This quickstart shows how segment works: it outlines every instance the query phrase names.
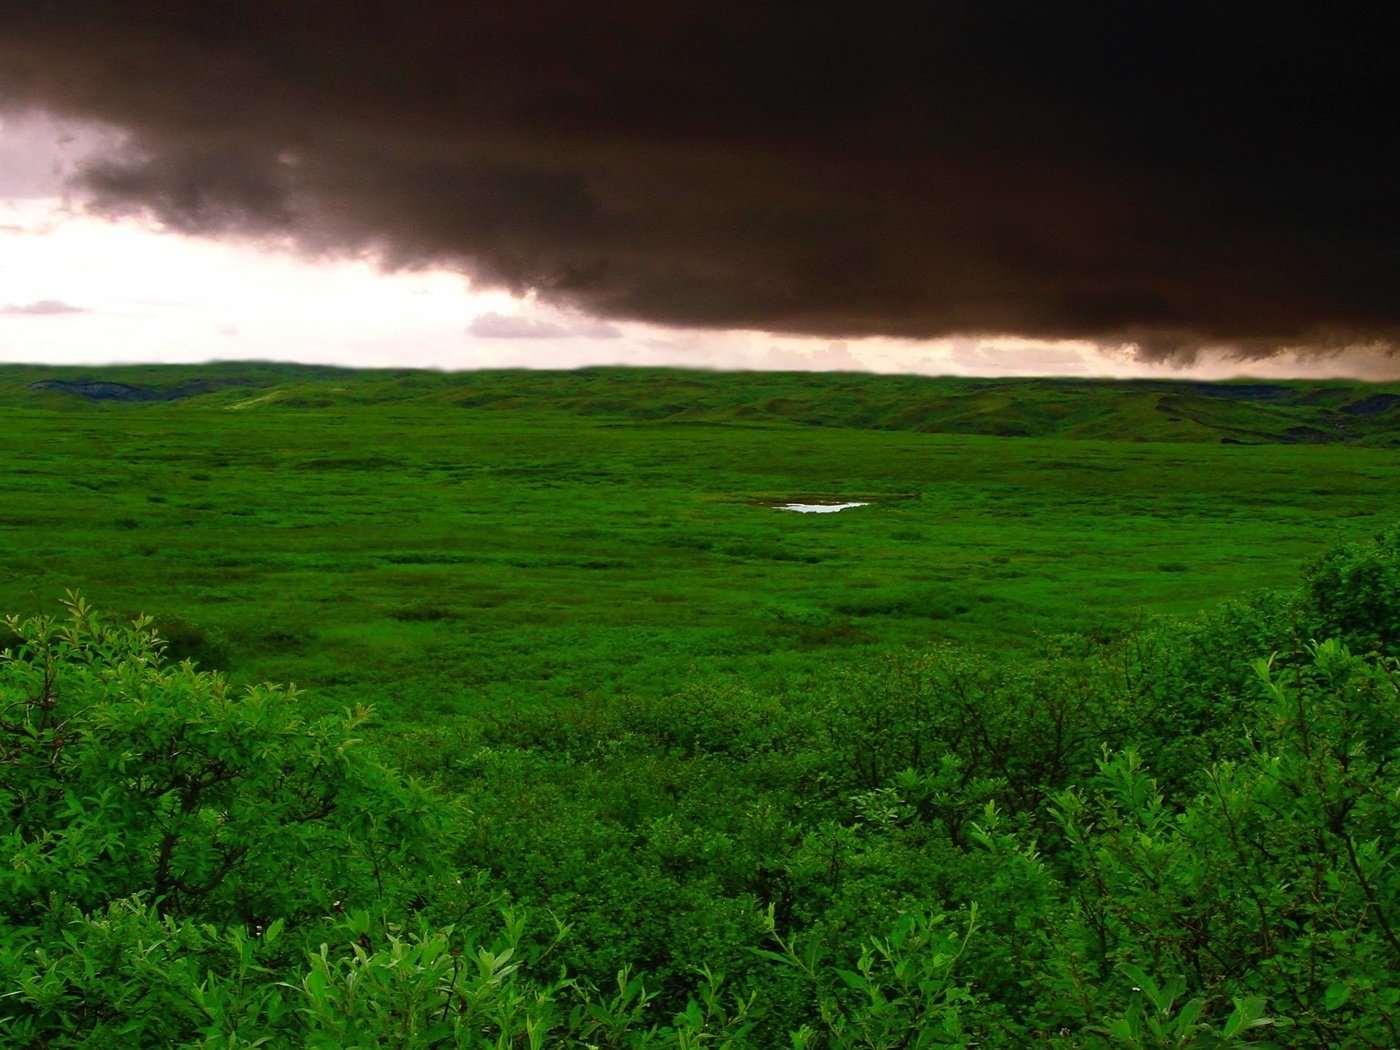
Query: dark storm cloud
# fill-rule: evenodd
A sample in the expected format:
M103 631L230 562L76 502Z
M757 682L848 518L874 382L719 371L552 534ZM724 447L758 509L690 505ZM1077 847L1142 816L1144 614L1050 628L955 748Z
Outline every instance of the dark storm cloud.
M829 335L995 333L1137 343L1148 356L1188 356L1205 344L1263 356L1281 346L1393 345L1400 333L1400 221L1388 157L1397 122L1389 32L1358 9L1271 9L1250 18L1189 4L860 4L832 9L741 3L621 2L409 5L365 0L213 0L180 6L159 0L9 6L0 13L0 91L11 100L130 128L130 149L86 170L101 208L148 210L181 231L288 235L310 251L375 251L392 266L448 262L489 283L599 316L703 327L739 327Z

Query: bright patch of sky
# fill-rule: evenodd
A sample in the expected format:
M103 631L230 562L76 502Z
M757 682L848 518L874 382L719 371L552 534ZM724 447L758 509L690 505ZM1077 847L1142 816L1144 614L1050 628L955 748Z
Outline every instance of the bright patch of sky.
M692 331L586 317L496 291L474 289L462 274L441 270L383 272L369 259L307 259L274 244L189 238L136 218L113 221L89 214L66 181L84 156L111 148L121 140L118 132L30 115L0 117L0 363L88 364L256 359L371 367L466 369L494 367L571 368L597 364L697 366L722 369L843 370L936 374L1224 377L1245 372L1260 376L1364 374L1363 356L1301 361L1287 354L1260 363L1214 362L1178 369L1142 364L1128 353L1106 354L1091 344L987 337L920 341L877 338L833 340L748 331Z

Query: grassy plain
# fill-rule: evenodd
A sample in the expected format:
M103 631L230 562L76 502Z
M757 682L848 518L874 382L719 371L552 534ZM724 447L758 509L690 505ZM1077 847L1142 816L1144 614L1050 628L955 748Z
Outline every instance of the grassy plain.
M0 474L0 609L52 609L67 588L80 589L95 607L156 615L178 652L230 671L237 680L293 680L330 706L370 699L390 723L436 722L512 705L636 693L664 695L685 677L726 678L778 693L874 650L955 640L986 649L1022 648L1047 631L1110 632L1140 611L1186 614L1246 590L1292 584L1299 565L1338 539L1368 534L1396 505L1400 463L1387 448L1280 442L1327 404L1332 418L1371 425L1364 444L1384 444L1394 409L1346 415L1337 406L1378 403L1376 390L1336 384L1245 385L1238 400L1197 384L990 383L867 376L766 376L608 370L560 373L354 373L289 367L220 365L200 369L0 370L5 467ZM168 400L99 399L30 385L54 380L123 382L131 390L197 393ZM956 404L944 413L957 432L974 420L1040 419L1052 437L938 432L936 406ZM866 500L870 507L806 517L771 507L790 498ZM1262 410L1274 413L1274 443L1256 427L1251 445L1230 444ZM1176 415L1187 401L1216 413L1214 431ZM1158 434L1161 430L1193 440L1099 440L1083 433Z

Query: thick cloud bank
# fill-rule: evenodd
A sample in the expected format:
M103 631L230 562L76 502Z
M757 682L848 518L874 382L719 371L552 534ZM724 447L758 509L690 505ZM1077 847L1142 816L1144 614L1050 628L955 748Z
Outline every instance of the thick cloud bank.
M129 129L129 149L87 167L81 177L106 210L148 210L180 231L288 236L310 251L376 251L392 265L447 262L492 283L600 317L839 336L995 333L1137 343L1147 355L1187 354L1209 344L1265 355L1280 347L1394 346L1400 333L1400 220L1388 147L1398 125L1390 33L1361 10L1263 8L1253 21L1190 4L859 4L819 17L812 6L666 2L408 4L373 0L112 0L0 8L0 98Z

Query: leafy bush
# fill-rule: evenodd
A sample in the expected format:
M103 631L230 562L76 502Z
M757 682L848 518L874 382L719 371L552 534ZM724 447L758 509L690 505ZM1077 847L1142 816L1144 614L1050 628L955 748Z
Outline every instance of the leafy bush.
M122 628L105 625L76 597L66 624L37 619L9 624L21 640L0 663L0 763L5 773L1 804L8 817L2 841L11 861L0 876L0 913L18 922L54 895L89 910L141 893L163 913L263 926L274 917L327 912L335 899L380 897L394 873L416 866L444 831L436 817L439 803L371 760L352 736L369 714L365 709L312 721L303 720L295 690L263 685L234 696L219 675L162 662L156 636L144 621Z
M1305 582L1315 638L1339 637L1354 649L1378 648L1392 651L1400 642L1400 524L1379 533L1370 543L1350 543L1336 546L1306 571Z
M219 675L168 662L150 622L111 628L74 598L66 620L9 620L0 667L0 1043L19 1046L612 1047L912 1047L1212 1048L1232 1045L1379 1048L1400 1045L1400 625L1400 530L1371 543L1339 548L1311 568L1301 595L1257 595L1191 621L1131 622L1104 638L1054 637L1037 652L995 660L947 647L863 663L785 693L691 681L663 699L615 694L555 707L530 702L398 741L439 783L435 793L382 767L356 739L367 712L308 719L294 690L264 685L235 694ZM523 909L560 918L530 925Z
M302 717L294 690L263 685L234 696L220 675L162 662L158 639L145 620L124 628L104 625L79 598L70 598L66 623L44 618L8 622L16 641L0 659L0 917L7 929L0 942L12 954L32 945L33 983L16 994L9 1023L22 1031L37 1012L65 1028L84 1022L97 1029L131 1010L169 1012L142 982L158 974L176 980L163 952L185 957L216 936L204 928L240 929L253 938L282 922L312 927L348 904L402 911L438 874L448 833L441 802L374 762L352 735L369 714L365 710L309 721ZM131 1001L96 990L102 971L129 973ZM147 944L149 968L132 971L133 960L100 945L125 944ZM61 1008L76 987L83 990L84 1011Z
M179 663L188 659L204 670L226 670L231 661L230 642L225 633L216 629L208 629L173 614L162 614L152 618L150 625L163 646L162 655L165 661Z
M1133 751L1105 755L1090 790L1072 788L1057 795L1054 803L1071 841L1077 906L1071 955L1080 961L1074 994L1101 1003L1140 972L1173 975L1202 1003L1195 1014L1206 1017L1229 1000L1267 1002L1299 1028L1301 1046L1391 1047L1399 1039L1400 988L1386 977L1400 970L1400 717L1400 666L1392 659L1353 655L1336 639L1309 648L1310 663L1278 675L1269 660L1256 664L1264 698L1241 728L1250 745L1248 757L1216 764L1201 773L1196 796L1179 804L1164 796Z

